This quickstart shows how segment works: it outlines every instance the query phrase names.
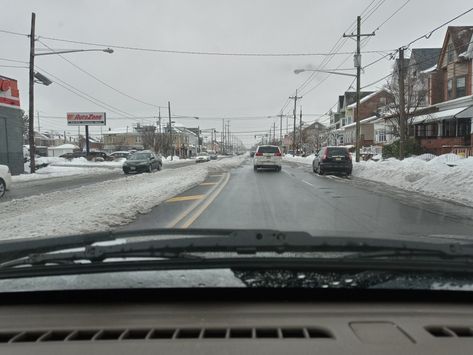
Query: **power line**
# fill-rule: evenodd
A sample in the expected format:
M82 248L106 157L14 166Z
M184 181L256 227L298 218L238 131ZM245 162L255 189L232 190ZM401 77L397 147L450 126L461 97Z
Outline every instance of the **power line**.
M26 34L12 31L1 29L0 30L1 34L2 33L14 35L21 36L29 37L29 34Z
M57 55L70 64L82 72L100 83L118 93L137 102L150 106L157 108L164 108L164 106L161 106L144 101L130 95L110 85L99 78L95 75L82 68L74 63L73 62L62 55L61 54L57 54ZM43 42L39 40L37 41L42 44L52 51L54 51L52 48Z
M55 41L84 45L129 50L135 51L152 52L174 54L196 55L217 56L231 56L254 57L283 57L306 56L324 56L331 55L331 53L322 52L304 53L265 53L221 52L194 51L186 50L176 50L152 48L130 46L110 44L82 41L70 40L61 38L45 36L38 36L38 38ZM341 55L350 54L353 52L342 52L337 54Z
M378 31L381 27L394 17L397 13L401 11L411 0L408 0L395 11L383 22L373 31L374 33Z
M113 112L131 117L134 116L103 101L102 101L93 97L81 90L76 88L70 84L64 81L55 75L42 68L38 66L34 66L57 80L55 83L56 84L77 95L103 108L105 108Z
M28 64L28 62L27 61L23 61L9 58L0 58L1 61L15 62L18 63Z
M446 25L465 15L470 12L473 11L473 8L471 8L467 10L451 19L444 23L436 27L432 30L421 36L408 43L405 47L408 48L414 43L422 39L429 39L432 35L435 32Z

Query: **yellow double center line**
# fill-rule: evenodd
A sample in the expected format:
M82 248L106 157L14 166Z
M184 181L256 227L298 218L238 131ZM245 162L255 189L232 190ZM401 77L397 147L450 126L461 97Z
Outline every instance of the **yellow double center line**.
M225 173L220 181L216 183L208 183L215 185L210 191L207 195L179 196L166 201L169 202L175 202L172 200L178 201L195 200L195 203L185 210L166 226L168 228L174 228L178 225L178 227L184 229L189 227L210 205L220 193L228 182L230 178L230 173Z

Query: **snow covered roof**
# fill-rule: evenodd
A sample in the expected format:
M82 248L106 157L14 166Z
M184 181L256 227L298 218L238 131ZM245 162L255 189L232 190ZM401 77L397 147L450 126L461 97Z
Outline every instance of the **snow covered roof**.
M423 73L425 74L430 73L436 70L437 68L437 64L435 64L435 65L420 72Z
M468 108L466 107L458 107L460 108L455 108L447 110L436 112L429 114L417 116L418 117L413 118L412 123L415 124L431 122L438 121L451 118L457 114Z
M360 104L361 104L372 98L378 94L385 91L386 90L382 89L377 91L376 91L366 96L361 99L360 100ZM348 106L346 107L348 108L355 108L356 106L356 102L352 104Z

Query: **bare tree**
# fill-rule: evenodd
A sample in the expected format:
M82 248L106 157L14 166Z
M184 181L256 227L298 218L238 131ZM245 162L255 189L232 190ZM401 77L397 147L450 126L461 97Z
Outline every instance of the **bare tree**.
M417 71L416 66L410 66L404 70L404 98L405 126L405 137L409 137L409 128L412 127L415 117L420 109L426 107L426 98L428 91L426 83L426 74ZM401 124L400 120L402 107L400 105L399 74L397 64L394 70L394 74L388 82L385 87L389 94L392 103L385 106L383 114L391 124L392 128L392 132L389 132L395 137L400 137L400 128Z
M28 137L29 123L29 119L28 114L24 113L22 118L23 122L23 136L26 140Z

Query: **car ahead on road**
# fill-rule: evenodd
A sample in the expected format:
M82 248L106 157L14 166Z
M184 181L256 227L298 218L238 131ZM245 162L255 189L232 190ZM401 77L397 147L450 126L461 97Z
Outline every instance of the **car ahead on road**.
M324 147L317 152L312 163L313 171L318 174L322 175L326 173L336 173L343 174L349 176L352 172L352 162L351 155L347 148L343 147L337 147L327 146L329 147Z
M196 163L208 162L211 159L208 153L204 152L200 152L196 158Z
M281 171L282 155L279 146L269 145L262 145L257 147L255 154L253 159L254 171L256 171L260 168L271 168L277 171Z
M151 172L154 170L160 171L162 167L162 161L161 157L156 155L150 151L139 151L129 156L123 164L123 170L125 174L134 173Z
M11 174L8 166L4 165L0 165L0 198L4 195L6 191L10 189L11 183Z
M110 154L111 157L115 159L126 158L128 158L131 154L130 152L126 151L115 151Z

